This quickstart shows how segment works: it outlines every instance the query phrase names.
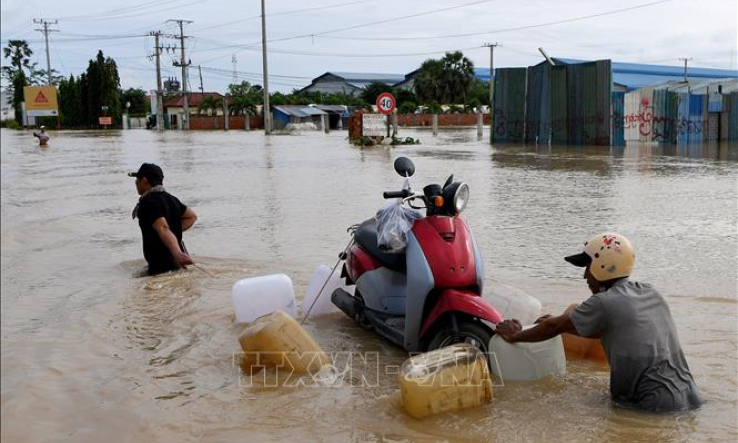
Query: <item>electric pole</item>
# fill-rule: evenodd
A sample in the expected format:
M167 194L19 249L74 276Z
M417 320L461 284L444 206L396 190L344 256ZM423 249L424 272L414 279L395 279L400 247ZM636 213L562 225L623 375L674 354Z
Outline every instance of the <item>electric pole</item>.
M237 68L237 60L235 52L232 56L232 84L234 84L234 85L238 83Z
M46 21L45 19L34 19L32 23L42 25L43 29L38 28L34 30L36 30L43 33L45 38L46 59L47 63L47 75L48 85L52 87L52 73L51 69L50 60L49 44L48 37L51 32L58 32L58 30L53 30L49 28L50 25L54 25L58 24L58 20L54 20L53 22Z
M161 31L157 31L149 33L155 37L155 48L156 70L156 82L157 80L156 101L157 128L160 132L164 130L163 96L161 77L161 69L160 58L163 48L160 44Z
M263 66L263 88L264 100L263 109L265 133L267 135L271 134L271 115L269 101L268 75L267 62L266 26L265 9L265 0L261 0L262 36Z
M687 58L686 57L684 58L679 58L679 60L684 62L684 82L687 83L688 81L688 61L691 61L692 59L691 57Z
M202 94L204 94L204 91L202 73L201 67L202 66L198 65L199 76L200 84L200 88L199 88Z
M494 79L494 48L498 46L498 43L487 43L483 46L490 47L490 61L489 84L489 97L490 121L491 119L490 128L490 145L494 142Z
M190 117L187 93L187 69L190 64L185 57L185 48L184 39L189 37L184 35L183 30L184 24L190 24L194 21L173 19L167 21L179 23L180 33L178 37L180 41L181 58L179 64L174 63L174 66L181 66L182 72L182 91L184 115L182 125L182 129L189 130L190 124Z

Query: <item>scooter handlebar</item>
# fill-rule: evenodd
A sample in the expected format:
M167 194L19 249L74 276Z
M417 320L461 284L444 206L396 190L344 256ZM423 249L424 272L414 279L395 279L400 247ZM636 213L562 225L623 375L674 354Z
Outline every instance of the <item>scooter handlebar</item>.
M385 191L383 194L384 199L399 198L405 198L410 196L411 194L410 190L404 189L406 190L398 191Z

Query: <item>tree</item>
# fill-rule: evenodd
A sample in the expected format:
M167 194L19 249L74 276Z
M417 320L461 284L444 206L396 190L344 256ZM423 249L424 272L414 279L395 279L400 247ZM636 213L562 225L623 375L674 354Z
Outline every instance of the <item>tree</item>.
M474 80L474 64L458 50L452 53L446 53L442 60L444 65L443 74L443 81L446 83L451 103L465 103L467 94Z
M259 85L252 85L246 81L241 82L243 83L229 85L229 92L226 94L229 99L229 113L232 115L257 115L257 105L263 104L263 88Z
M203 110L209 110L213 117L213 121L214 129L218 128L217 127L217 113L218 109L222 108L223 104L222 99L219 98L213 95L208 96L203 98L203 99L198 107L198 114L202 115Z
M93 126L97 125L99 116L111 116L115 122L119 122L121 114L120 94L119 90L120 86L120 80L115 61L111 58L106 58L100 49L95 59L89 62L86 74L86 93L82 98L86 98L87 106L86 120L88 125Z
M414 80L414 85L415 93L420 103L426 104L432 101L441 102L445 102L447 95L443 81L444 63L440 60L429 59L423 62Z
M474 67L472 62L459 51L447 53L442 59L429 59L423 62L414 80L414 87L417 98L421 103L428 103L434 101L441 103L451 103L458 104L465 103L474 82Z
M3 57L10 60L10 66L2 66L2 75L8 82L8 86L6 90L12 97L12 102L15 112L15 119L20 125L22 122L22 109L21 104L24 100L23 95L23 88L31 84L36 72L35 65L30 63L30 57L33 53L25 40L9 40L7 46L3 48Z
M125 108L126 103L130 103L128 111L131 116L145 116L148 112L149 107L145 90L138 88L128 88L130 89L120 91L120 101L121 109Z
M378 96L383 93L388 92L394 92L391 86L385 83L377 81L374 81L367 85L361 93L360 98L366 103L370 105L374 105Z

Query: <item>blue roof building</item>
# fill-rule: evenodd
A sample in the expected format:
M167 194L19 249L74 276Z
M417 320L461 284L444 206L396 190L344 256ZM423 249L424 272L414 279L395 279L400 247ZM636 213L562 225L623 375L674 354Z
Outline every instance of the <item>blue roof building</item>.
M612 70L614 89L623 91L636 89L648 86L652 86L671 81L684 81L684 67L630 63L612 62ZM738 79L738 71L732 70L692 67L688 67L688 79L695 80ZM475 68L475 76L478 80L489 81L489 68ZM584 60L563 58L552 58L556 64L577 64L589 62Z

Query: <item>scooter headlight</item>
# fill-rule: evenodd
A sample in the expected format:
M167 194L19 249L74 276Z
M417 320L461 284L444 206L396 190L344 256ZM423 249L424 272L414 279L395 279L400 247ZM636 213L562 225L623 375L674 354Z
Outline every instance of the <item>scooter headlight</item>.
M468 202L470 193L468 185L466 183L462 183L457 189L454 195L454 206L457 212L457 213L461 213L465 208Z

